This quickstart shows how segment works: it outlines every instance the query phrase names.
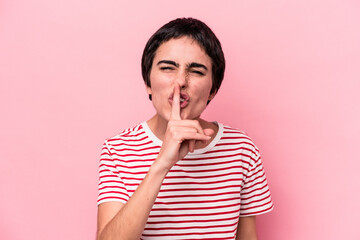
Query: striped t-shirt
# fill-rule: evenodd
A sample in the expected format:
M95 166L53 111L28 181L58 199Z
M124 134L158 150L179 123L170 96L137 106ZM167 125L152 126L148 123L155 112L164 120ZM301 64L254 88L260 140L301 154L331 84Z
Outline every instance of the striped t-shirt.
M209 145L201 149L197 149L175 164L164 179L162 186L151 211L141 239L163 240L178 239L235 239L238 221L238 217L257 215L272 210L273 204L258 149L249 137L237 129L217 123L219 128L216 136ZM152 132L145 122L106 140L103 147L99 168L99 189L98 204L110 201L118 201L125 204L132 195L146 174L159 153L162 143Z

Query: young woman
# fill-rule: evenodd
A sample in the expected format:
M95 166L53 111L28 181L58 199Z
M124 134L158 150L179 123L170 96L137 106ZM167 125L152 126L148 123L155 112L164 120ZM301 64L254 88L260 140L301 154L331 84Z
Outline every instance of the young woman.
M159 29L149 40L143 52L142 65L142 72L147 91L156 111L152 118L105 141L101 157L98 206L98 239L244 239L248 240L257 239L256 233L255 216L272 210L273 205L258 149L247 135L236 129L216 122L208 122L200 117L207 105L215 96L223 79L225 67L225 61L220 43L210 28L200 21L192 18L183 18L171 21Z

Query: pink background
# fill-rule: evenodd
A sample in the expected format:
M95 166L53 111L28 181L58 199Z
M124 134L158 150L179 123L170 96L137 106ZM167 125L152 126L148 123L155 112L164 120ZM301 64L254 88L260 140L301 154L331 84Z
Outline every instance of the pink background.
M360 122L360 4L358 0L236 1L151 1L135 2L127 1L35 0L31 1L3 0L0 4L0 105L1 110L0 139L0 239L18 240L27 239L94 239L96 227L97 168L101 147L104 139L151 117L154 111L145 91L141 76L140 61L143 48L150 35L166 22L177 17L192 16L205 21L214 31L222 42L227 62L226 76L219 93L202 116L209 120L216 120L242 129L248 133L260 148L275 205L275 211L257 218L259 239L274 240L342 239L360 239L359 220L360 214L359 193L360 187L359 172Z

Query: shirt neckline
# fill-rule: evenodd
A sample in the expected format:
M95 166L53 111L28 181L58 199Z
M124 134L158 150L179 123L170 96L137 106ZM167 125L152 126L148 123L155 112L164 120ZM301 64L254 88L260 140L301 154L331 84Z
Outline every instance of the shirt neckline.
M221 138L223 134L224 128L222 123L219 123L215 121L212 123L214 123L218 126L218 130L213 140L206 146L204 148L196 149L191 154L190 152L186 155L195 155L199 154L204 153L210 150L218 143ZM146 121L144 121L141 125L148 136L156 145L161 146L163 142L154 134L148 125Z

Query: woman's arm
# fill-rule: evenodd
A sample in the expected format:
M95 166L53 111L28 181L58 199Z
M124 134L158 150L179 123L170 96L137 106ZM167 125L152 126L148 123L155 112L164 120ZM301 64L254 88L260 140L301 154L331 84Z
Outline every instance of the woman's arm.
M174 90L171 118L168 123L162 146L159 154L149 170L146 176L126 204L112 202L100 204L98 208L98 224L97 239L101 240L120 239L124 240L129 239L139 239L143 231L150 213L163 181L167 174L175 163L186 155L190 151L194 150L195 141L206 141L211 138L212 130L202 129L198 121L194 120L182 120L180 116L180 90L178 85Z
M254 216L250 216L248 217L240 217L239 220L237 230L236 240L257 240L256 227L256 217Z
M160 189L162 182L168 172L157 165L158 164L153 164L148 173L142 182L127 203L125 204L114 202L103 203L98 206L98 224L97 239L99 240L108 239L106 240L115 239L139 239L143 231L152 207Z

